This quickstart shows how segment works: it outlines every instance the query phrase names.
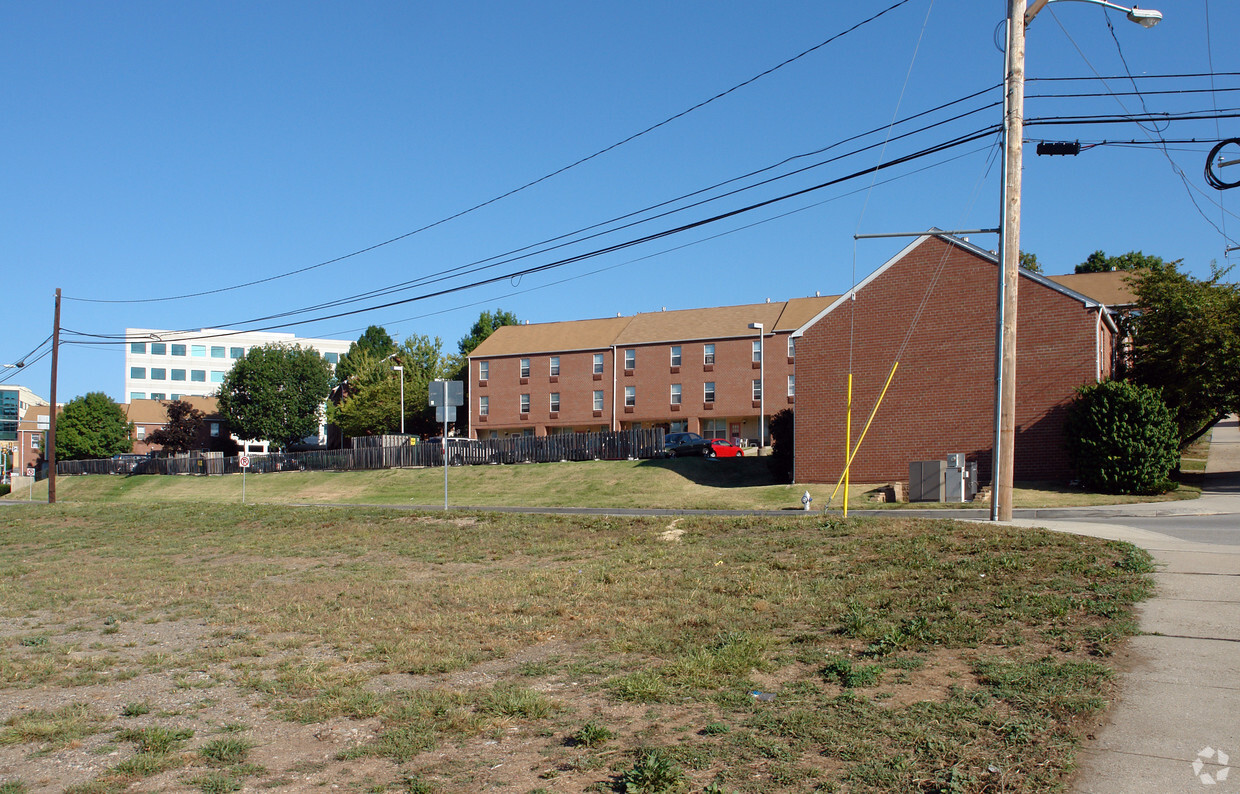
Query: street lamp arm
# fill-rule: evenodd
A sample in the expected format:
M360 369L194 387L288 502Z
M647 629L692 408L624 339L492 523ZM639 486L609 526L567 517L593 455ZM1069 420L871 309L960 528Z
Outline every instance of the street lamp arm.
M1152 27L1162 20L1161 12L1154 10L1141 9L1136 6L1129 7L1104 0L1071 0L1075 2L1082 2L1124 12L1129 20L1148 28ZM1065 2L1069 0L1034 0L1027 9L1024 18L1024 22L1027 27L1042 9L1051 2Z

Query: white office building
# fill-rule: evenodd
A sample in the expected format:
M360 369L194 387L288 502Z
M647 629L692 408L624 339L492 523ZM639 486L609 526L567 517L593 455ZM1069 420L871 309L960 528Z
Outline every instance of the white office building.
M185 396L212 396L217 393L224 376L249 349L274 343L315 349L334 367L342 354L348 351L351 341L303 338L286 333L258 332L240 332L221 329L204 329L189 332L134 328L127 328L126 337L131 340L126 349L124 392L128 401L139 399L175 400Z
M136 328L126 328L126 336L130 341L126 348L124 392L128 402L141 399L176 400L189 396L202 397L215 396L232 365L252 348L274 343L317 350L333 368L340 356L348 351L351 342L331 339L301 338L288 333L230 331L226 329L203 329L196 331L176 331ZM265 442L245 446L265 451ZM324 433L320 429L320 442Z

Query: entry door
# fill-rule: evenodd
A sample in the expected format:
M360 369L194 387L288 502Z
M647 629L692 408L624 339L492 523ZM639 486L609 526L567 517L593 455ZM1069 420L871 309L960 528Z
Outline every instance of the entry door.
M731 423L730 426L729 438L739 438L741 433L741 423Z

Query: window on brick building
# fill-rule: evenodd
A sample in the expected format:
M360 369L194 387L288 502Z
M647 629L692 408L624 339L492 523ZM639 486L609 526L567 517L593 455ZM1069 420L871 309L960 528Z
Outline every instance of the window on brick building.
M704 365L713 365L715 362L715 344L704 344L704 356L703 361Z
M681 366L682 360L682 346L672 346L670 354L670 366Z
M479 380L485 381L489 379L489 361L479 361Z
M713 403L715 400L715 382L706 382L704 385L704 402L709 403Z
M560 393L556 392L550 393L550 412L560 412Z
M791 358L795 357L796 339L790 336L789 336L787 340L787 356Z
M146 433L146 427L143 425L136 425L135 429L136 435L136 440L144 440Z
M753 400L757 401L762 399L762 383L760 379L754 379L752 382Z
M795 375L788 375L787 378L787 396L791 397L795 396Z
M626 370L631 370L635 369L635 349L626 349L624 352L624 366Z
M593 390L593 411L602 411L604 408L604 392L601 390Z
M528 414L530 409L530 395L528 393L520 395L520 412L524 414Z
M635 406L635 386L625 386L625 407L631 407Z
M484 395L479 397L479 416L489 416L489 396Z
M560 356L552 356L550 359L549 374L552 376L558 376L560 373Z
M677 383L671 384L670 399L670 403L673 405L678 405L682 404L682 384Z
M597 353L593 355L593 374L602 374L604 371L604 366L603 354Z
M752 360L755 364L761 362L762 358L762 341L758 340L754 340L752 343Z
M530 376L530 358L524 358L520 360L520 377L527 378Z
M701 434L704 438L711 439L726 439L727 435L726 419L707 419L702 421L702 427Z
M219 437L220 433L220 422L210 422L209 427L210 437Z
M675 432L687 432L687 420L678 420L676 421L670 421L668 431L670 433Z

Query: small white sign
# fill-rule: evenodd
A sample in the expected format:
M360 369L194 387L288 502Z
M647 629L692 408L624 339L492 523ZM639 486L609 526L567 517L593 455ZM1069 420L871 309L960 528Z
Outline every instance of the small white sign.
M242 469L250 467L250 458L247 456L241 456L239 460L239 464Z

